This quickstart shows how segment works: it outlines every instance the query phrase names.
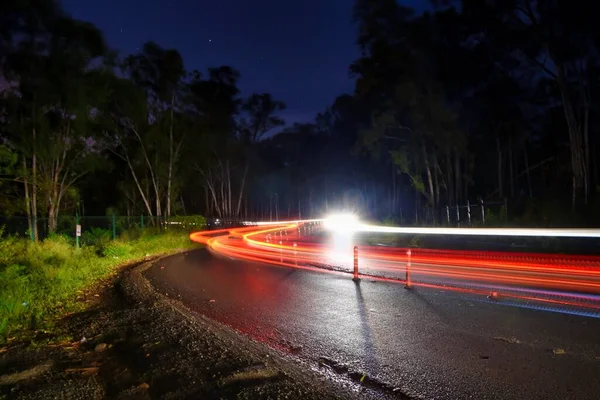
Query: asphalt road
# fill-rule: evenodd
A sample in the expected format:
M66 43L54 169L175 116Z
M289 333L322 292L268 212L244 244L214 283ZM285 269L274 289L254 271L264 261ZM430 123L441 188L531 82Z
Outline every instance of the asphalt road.
M400 284L363 280L357 284L346 276L229 260L198 250L166 259L146 272L146 276L159 291L179 299L191 309L301 358L316 363L319 357L326 357L398 388L410 396L431 399L598 399L600 394L600 319L507 306L501 301L493 303L483 297L423 288L404 289Z

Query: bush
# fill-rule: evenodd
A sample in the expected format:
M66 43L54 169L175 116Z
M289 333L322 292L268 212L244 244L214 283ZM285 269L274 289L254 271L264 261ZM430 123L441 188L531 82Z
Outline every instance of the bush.
M27 250L27 241L18 238L13 236L3 237L3 228L0 228L0 271L23 256Z
M4 341L8 335L17 333L27 329L37 329L51 326L51 321L65 313L79 310L83 305L76 301L75 294L98 279L107 275L119 264L136 259L140 259L149 254L157 254L195 246L186 232L179 231L159 232L134 232L130 236L136 239L127 240L125 233L119 240L106 241L106 233L99 229L89 233L80 249L75 248L73 239L62 235L53 235L42 242L33 243L28 239L0 236L0 342Z
M81 243L85 245L95 246L101 249L112 239L112 233L108 229L96 228L91 228L90 230L82 233Z
M133 248L129 245L120 241L114 241L109 243L102 249L102 254L104 257L117 258L123 258L128 256L133 252Z

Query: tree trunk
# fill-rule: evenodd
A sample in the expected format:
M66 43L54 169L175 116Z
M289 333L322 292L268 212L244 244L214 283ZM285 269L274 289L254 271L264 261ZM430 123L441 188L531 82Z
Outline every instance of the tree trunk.
M448 205L456 204L454 189L452 169L452 163L450 150L446 150L446 158L447 180L447 201Z
M440 191L439 188L439 172L437 168L435 168L434 171L434 176L435 194L436 198L435 203L435 207L433 211L434 215L434 219L438 220L437 219L437 216L439 204Z
M233 216L232 195L231 175L230 170L230 164L229 159L226 164L227 170L227 185L228 197L227 201L228 207L228 213L231 218Z
M419 221L419 198L420 194L418 191L414 191L415 195L415 225L418 225Z
M593 185L592 190L596 192L598 185L598 168L597 157L592 157L591 160L592 160L593 176ZM592 154L596 155L597 147L595 139L592 143Z
M464 172L462 178L463 180L464 178L464 183L462 187L464 191L464 195L463 199L468 199L469 197L469 185L467 173L470 171L468 157L464 157Z
M209 201L208 189L207 186L204 186L205 192L205 206L206 216L212 216L212 202Z
M533 196L532 195L532 189L530 171L528 159L528 151L526 146L525 148L524 154L525 156L525 165L527 178L528 186L528 192L530 200Z
M572 207L575 207L577 199L577 191L585 186L585 181L587 180L587 176L582 148L582 138L581 130L577 122L571 99L568 92L568 88L565 75L564 66L560 63L555 63L557 70L557 79L562 101L570 139L571 161L572 173L573 177L572 182ZM588 200L584 198L584 202Z
M425 163L426 173L428 182L429 190L429 199L431 206L435 208L435 196L433 179L428 155L426 149L424 142L423 144L422 142L421 147L423 156Z
M392 162L392 194L390 212L391 210L391 215L395 215L396 209L396 205L397 201L396 197L397 193L396 182L396 168L394 164Z
M226 217L227 217L227 210L225 202L225 193L224 188L225 180L224 169L222 165L221 161L219 161L220 173L221 178L220 179L220 207L222 211L223 215L221 216Z
M509 138L508 158L509 170L509 176L510 194L511 198L514 198L514 178L513 157L512 140L513 139Z
M454 151L455 157L454 156L455 166L454 170L455 172L455 177L454 175L455 183L455 204L457 205L460 203L461 199L462 192L461 181L462 178L460 166L460 157L457 149L455 147Z
M166 211L166 215L168 218L171 214L171 201L172 179L174 159L173 139L174 107L174 95L172 95L171 102L171 110L170 116L171 116L169 132L169 158L167 188Z
M183 215L187 215L187 214L184 201L182 195L180 195L180 200L182 208L183 214Z
M57 208L59 200L58 196L59 186L59 176L61 172L61 168L59 160L55 160L53 164L51 185L50 189L49 198L48 221L48 229L49 233L55 233L57 226Z
M33 141L32 164L32 192L31 207L33 227L34 238L35 242L39 242L39 236L37 220L37 214L38 216L37 207L37 193L38 189L37 178L37 165L36 142L36 132L33 128Z
M240 216L242 202L244 191L246 178L249 166L246 164L241 184L240 192L239 194L237 208L236 212L236 216Z
M586 89L585 77L582 76L581 81L582 79L581 85L583 97L583 106L584 110L583 115L583 141L584 149L583 153L584 157L584 167L586 172L584 185L585 199L586 205L588 200L589 190L589 184L590 186L592 171L591 173L590 156L589 133L589 113L591 101L590 96L591 91ZM586 65L585 71L589 71L589 65ZM592 192L595 192L595 187L592 187Z
M586 205L588 200L589 195L590 169L589 134L589 104L586 96L586 100L584 104L583 138L584 150L584 160L583 165L585 169L584 184L584 201ZM592 191L595 191L595 188L592 188Z
M25 200L25 209L27 217L28 225L28 229L33 238L33 222L31 212L31 202L29 192L29 184L27 168L27 161L25 157L23 157L22 167L23 167L24 188Z
M49 206L48 213L48 232L53 234L56 230L56 223L55 206L53 202L51 202Z
M498 192L500 197L503 197L503 184L502 163L502 150L499 137L497 135L496 137L497 159L497 178Z
M158 177L155 176L154 171L147 152L140 134L134 126L130 122L129 126L132 133L133 132L137 139L140 145L141 150L147 165L153 187L155 192L156 200L156 216L160 217L161 213L160 200L160 192L158 182ZM133 174L133 169L130 162L130 168ZM121 142L121 147L123 147L126 153L125 147ZM150 198L148 195L148 204ZM150 212L150 217L152 214Z
M160 187L159 183L160 183L158 176L154 179L155 196L156 216L159 217L159 221L163 213L162 212L161 204Z
M148 196L145 193L139 181L132 164L128 156L126 156L126 161L135 183L141 196L145 206L148 213L148 216L152 218L153 217L153 213Z
M434 150L434 167L433 165L434 172L434 176L435 198L435 208L436 206L434 213L436 213L440 202L440 176L439 178L440 173L440 169L437 157L437 155Z

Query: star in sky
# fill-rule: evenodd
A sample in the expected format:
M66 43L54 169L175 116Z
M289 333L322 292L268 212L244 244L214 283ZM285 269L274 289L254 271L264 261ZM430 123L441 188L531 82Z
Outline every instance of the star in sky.
M144 42L151 40L166 48L175 48L183 55L187 70L197 69L204 71L209 67L229 65L240 71L242 76L239 86L244 96L257 92L270 92L274 97L289 104L283 115L288 123L312 121L317 113L323 111L340 94L353 92L354 83L348 73L348 66L360 55L356 46L356 28L352 22L353 0L257 0L250 2L246 0L225 0L200 2L196 0L147 0L141 3L136 0L63 0L63 5L74 17L91 22L103 30L110 46L119 50L123 56L138 51ZM402 3L423 9L429 0L411 0Z

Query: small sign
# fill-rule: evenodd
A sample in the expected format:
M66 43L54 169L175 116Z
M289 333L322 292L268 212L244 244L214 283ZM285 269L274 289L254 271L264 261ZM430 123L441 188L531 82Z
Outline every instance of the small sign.
M81 236L81 225L76 225L76 236L79 237Z

